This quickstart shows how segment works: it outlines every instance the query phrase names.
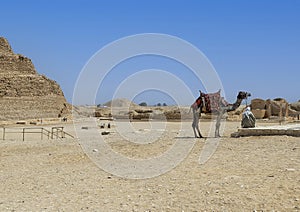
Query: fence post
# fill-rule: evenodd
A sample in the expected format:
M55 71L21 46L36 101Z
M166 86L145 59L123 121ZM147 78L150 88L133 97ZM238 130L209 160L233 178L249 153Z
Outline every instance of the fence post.
M5 127L3 127L3 140L5 140Z
M23 128L23 142L25 139L25 128Z

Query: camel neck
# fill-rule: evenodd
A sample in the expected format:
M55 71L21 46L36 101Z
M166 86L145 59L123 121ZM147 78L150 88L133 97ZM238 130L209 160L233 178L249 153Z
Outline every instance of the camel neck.
M232 104L232 106L229 111L233 111L237 109L241 104L243 100L244 99L237 98L236 102Z

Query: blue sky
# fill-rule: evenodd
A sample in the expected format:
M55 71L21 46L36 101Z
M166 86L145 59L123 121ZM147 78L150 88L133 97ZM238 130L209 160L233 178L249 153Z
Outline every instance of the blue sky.
M31 58L38 72L56 80L61 86L68 101L72 101L73 89L80 72L91 56L107 44L123 37L141 33L163 33L178 37L187 41L195 46L203 52L214 66L221 80L228 100L233 102L238 91L243 90L251 92L254 98L270 98L283 97L292 102L300 99L299 89L300 71L300 1L296 0L266 0L188 1L114 1L53 0L35 1L31 0L25 1L1 1L0 26L0 35L8 39L16 53L21 53ZM150 57L137 59L136 63L125 62L115 69L106 79L99 91L96 103L103 103L111 98L111 91L115 90L119 83L135 72L143 69L160 68L171 72L186 82L196 98L199 89L203 89L203 85L198 81L181 65L163 58ZM146 92L136 97L136 101L146 101L150 104L161 102L173 103L167 96L156 93L152 95Z

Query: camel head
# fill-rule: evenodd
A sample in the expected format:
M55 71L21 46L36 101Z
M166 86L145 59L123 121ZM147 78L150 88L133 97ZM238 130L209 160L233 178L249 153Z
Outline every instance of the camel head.
M251 96L251 94L243 91L240 91L238 94L237 98L239 99L243 99L241 100L246 99Z

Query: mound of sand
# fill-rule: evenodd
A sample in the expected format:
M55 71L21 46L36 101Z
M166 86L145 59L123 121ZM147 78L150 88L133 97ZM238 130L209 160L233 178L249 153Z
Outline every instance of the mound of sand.
M127 107L138 106L138 105L134 103L127 99L122 98L120 99L114 99L110 101L105 103L104 106L111 107Z

